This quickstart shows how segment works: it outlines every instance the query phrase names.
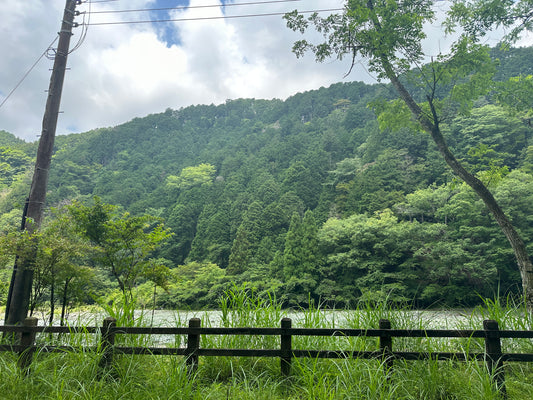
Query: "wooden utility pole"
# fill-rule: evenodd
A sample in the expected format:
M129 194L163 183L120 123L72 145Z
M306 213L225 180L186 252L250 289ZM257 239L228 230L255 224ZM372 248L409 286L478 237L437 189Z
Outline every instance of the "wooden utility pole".
M50 166L51 162L61 97L72 30L74 25L75 9L80 0L66 0L65 8L59 36L58 47L56 51L42 126L42 130L37 153L34 173L27 203L23 217L23 226L30 234L35 232L40 228L43 214ZM27 315L33 280L33 268L35 264L38 243L34 241L32 245L32 249L23 256L17 257L10 285L6 307L5 320L6 325L22 324Z

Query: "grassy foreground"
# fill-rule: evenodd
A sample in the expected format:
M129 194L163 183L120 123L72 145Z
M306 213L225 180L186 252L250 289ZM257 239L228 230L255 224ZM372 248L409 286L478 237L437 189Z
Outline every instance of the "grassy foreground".
M264 358L245 358L201 357L199 369L194 376L188 377L183 358L166 356L118 356L112 368L102 372L98 367L99 355L92 353L71 353L59 354L37 354L30 373L27 377L16 368L16 355L0 352L0 398L5 399L233 399L485 399L500 399L499 395L493 386L483 363L475 362L431 361L395 362L393 374L385 374L381 362L372 360L331 360L293 359L292 377L285 378L280 375L279 360ZM407 309L396 309L383 304L361 305L357 310L345 313L345 318L337 320L325 311L315 308L293 315L293 327L323 327L376 328L380 318L390 318L393 328L409 328L418 329L427 327L427 321ZM279 320L288 314L273 300L257 298L242 289L229 292L221 302L222 326L279 326ZM497 302L487 301L484 307L475 310L461 328L480 329L482 319L497 319L501 329L532 329L532 317L518 306L502 306ZM414 351L482 351L483 342L475 339L394 339L394 349ZM508 399L533 399L533 364L507 363L505 369ZM294 338L293 348L375 350L377 345L376 338ZM202 347L253 348L279 348L279 337L209 337L202 338ZM517 341L503 340L504 351L533 353L533 344L528 340ZM183 344L182 339L176 337L176 344ZM89 338L77 338L78 344Z

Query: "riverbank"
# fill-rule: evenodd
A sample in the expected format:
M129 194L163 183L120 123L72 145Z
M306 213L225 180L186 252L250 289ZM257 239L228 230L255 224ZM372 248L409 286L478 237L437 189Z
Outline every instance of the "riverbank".
M220 326L223 316L222 310L156 310L140 309L134 311L134 318L139 325L148 326L161 326L161 327L186 325L188 320L192 318L200 318L206 326ZM478 312L472 309L413 310L405 309L400 309L396 311L404 319L408 319L418 326L423 323L427 329L451 329L465 324L473 319L480 319L475 317ZM85 307L70 312L66 319L68 325L75 326L85 325L100 326L104 317L110 316L107 311L99 307ZM311 312L320 314L323 321L327 321L331 328L338 327L348 327L350 320L361 319L361 309L347 310L313 309ZM280 319L287 316L297 322L305 319L309 310L294 310L286 309L279 312ZM37 310L33 316L39 319L38 325L48 325L49 313L45 310ZM59 325L59 319L55 318L53 326ZM0 325L4 325L1 319ZM0 309L0 313L5 312Z
M113 366L103 372L99 367L100 353L68 352L61 354L36 354L29 376L18 373L15 356L10 353L0 353L1 392L6 400L41 398L46 399L245 399L285 400L308 399L436 399L500 399L500 394L493 384L484 362L472 361L465 362L428 360L420 361L395 361L394 372L385 370L381 360L347 359L338 360L322 359L294 359L290 377L281 376L279 368L279 360L269 358L229 357L201 357L198 371L193 376L188 376L184 358L179 356L125 355L114 357ZM482 309L473 310L470 314L448 310L434 312L399 309L385 305L364 306L356 310L333 311L313 309L296 312L282 309L274 303L265 304L253 299L243 298L215 311L176 313L157 311L152 315L150 311L137 312L131 324L142 325L147 318L154 326L171 325L185 325L189 317L201 317L203 326L250 326L261 327L278 326L282 317L291 316L294 327L318 328L331 327L375 328L382 317L391 320L393 328L448 327L453 324L480 330L479 321L489 318L498 320L505 329L520 329L526 325L531 329L531 316L524 316L520 308L503 307L496 303L489 303ZM464 338L445 341L427 338L397 338L393 348L427 352L448 351L468 352L483 349L483 340ZM533 366L529 363L507 363L505 369L508 399L533 398ZM376 338L315 337L295 339L294 348L324 349L341 347L356 351L376 350ZM251 344L247 337L202 337L202 347L233 348L248 348ZM533 352L533 343L513 340L504 342L504 352L511 347L514 352ZM269 343L266 337L261 343L266 346L278 347L280 343ZM81 314L76 317L81 322L85 317ZM100 326L102 314L96 320Z

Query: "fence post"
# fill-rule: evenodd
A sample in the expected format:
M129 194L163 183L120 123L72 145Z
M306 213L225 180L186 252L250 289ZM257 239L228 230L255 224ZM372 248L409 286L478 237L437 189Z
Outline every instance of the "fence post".
M394 364L392 354L392 337L389 335L384 335L379 337L379 347L382 354L382 358L384 365L384 371L386 375L390 377L390 373L392 372L393 364ZM391 329L391 324L390 320L386 319L379 319L379 330Z
M280 355L281 353L280 360L281 374L284 376L288 376L290 375L292 356L292 337L290 333L281 333ZM292 329L292 319L284 317L281 321L281 329Z
M23 326L29 328L28 330L21 333L20 338L20 346L22 346L22 349L19 353L18 363L18 367L26 373L29 373L29 369L32 359L34 351L33 347L35 342L36 332L32 328L36 327L38 323L38 319L34 317L27 317L23 322Z
M105 368L112 364L113 358L113 347L115 343L115 333L114 329L116 326L116 319L110 317L106 317L103 321L103 325L101 329L101 342L102 356L99 365L100 368Z
M199 361L199 357L197 351L200 346L200 334L193 334L189 333L187 340L187 351L186 366L187 364L189 374L193 373L197 370ZM189 321L189 328L201 328L201 320L198 318L191 318Z
M493 320L483 320L483 327L486 332L485 339L485 343L486 363L488 371L492 378L497 388L505 399L507 396L505 381L504 367L503 367L501 342L499 332L499 327L497 321Z

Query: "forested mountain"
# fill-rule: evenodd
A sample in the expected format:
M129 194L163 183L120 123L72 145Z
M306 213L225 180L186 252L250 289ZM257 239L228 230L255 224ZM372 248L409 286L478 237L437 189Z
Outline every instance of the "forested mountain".
M90 201L96 196L135 215L148 214L161 218L174 234L154 256L165 261L173 276L156 298L160 306L200 307L212 303L222 289L237 283L249 282L260 291L270 290L289 304L306 304L310 299L338 306L362 299L414 300L418 305L475 303L479 296L520 291L520 280L512 252L499 229L473 192L450 174L429 136L406 129L381 131L369 103L379 98L392 99L395 95L389 85L347 82L296 95L286 100L235 99L220 105L198 105L137 118L120 126L58 137L50 175L48 205L57 207L75 200ZM456 115L442 127L455 154L486 182L533 250L533 150L531 122L494 104L491 98L481 98L470 115ZM22 206L28 193L35 143L25 143L2 131L0 135L1 228L19 224ZM499 79L533 72L533 50L492 51L500 60Z

